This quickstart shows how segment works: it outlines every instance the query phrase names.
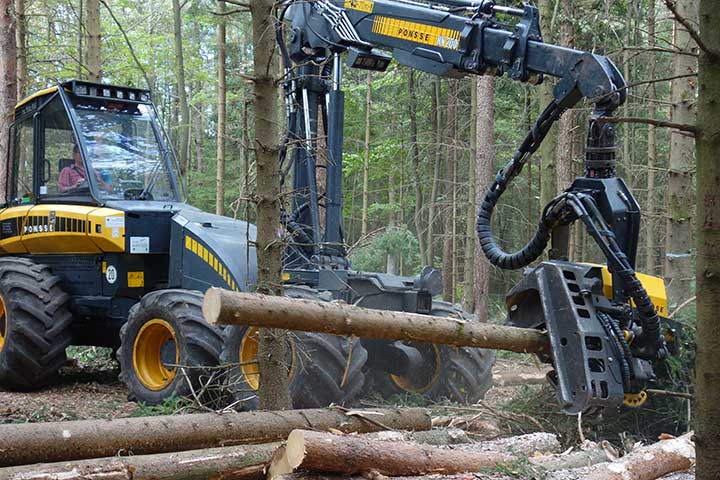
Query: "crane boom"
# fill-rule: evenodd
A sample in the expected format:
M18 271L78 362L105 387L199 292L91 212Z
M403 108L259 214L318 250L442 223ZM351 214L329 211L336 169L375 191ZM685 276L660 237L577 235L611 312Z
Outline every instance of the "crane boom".
M477 231L481 246L489 262L501 268L516 269L526 267L539 258L552 240L551 258L525 277L508 295L509 319L520 326L547 329L553 348L550 360L554 365L558 397L566 412L575 413L592 408L604 408L624 402L636 406L644 385L655 378L651 363L664 359L668 353L655 305L634 271L640 216L640 208L622 179L615 177L615 133L613 124L601 121L625 102L627 85L614 63L605 56L546 43L542 39L537 8L526 2L521 9L497 5L491 0L286 0L279 16L278 40L284 61L288 136L280 155L284 171L293 168L293 209L283 217L293 239L286 260L286 268L299 270L348 269L342 227L342 156L344 97L341 87L342 67L340 55L345 53L347 66L384 72L392 59L413 69L440 76L503 75L520 82L539 84L546 76L557 77L552 99L505 167L499 171L478 210ZM567 110L585 98L595 106L589 119L584 174L545 208L535 236L518 252L506 253L493 238L490 219L499 198L539 146L553 124ZM603 300L589 292L597 291L598 282L590 282L596 271L567 262L570 223L581 220L607 259L608 270L612 277L612 296ZM326 133L326 193L318 192L316 173L319 160L317 134L321 119ZM319 207L325 207L325 226L321 232ZM584 284L559 285L579 276ZM291 145L292 165L284 166ZM282 28L284 20L291 25L287 33ZM571 331L577 340L567 341ZM533 295L543 300L532 304Z

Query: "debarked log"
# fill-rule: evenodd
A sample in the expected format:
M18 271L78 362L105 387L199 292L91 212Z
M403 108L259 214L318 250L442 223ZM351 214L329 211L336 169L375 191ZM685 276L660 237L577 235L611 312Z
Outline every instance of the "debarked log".
M341 303L307 300L232 291L212 287L205 294L203 312L207 321L214 324L234 324L307 331L338 335L352 335L364 338L415 341L462 346L506 350L523 353L536 353L549 351L548 336L537 330L473 322L457 319L431 316L414 313L369 309Z
M128 455L138 455L200 449L245 444L267 443L285 439L293 429L306 428L324 431L335 430L348 433L357 432L363 433L391 429L420 431L431 429L431 419L426 410L418 408L396 409L365 409L355 412L329 408L285 411L193 414L188 415L145 417L110 420L89 420L64 422L0 425L0 467L37 463Z

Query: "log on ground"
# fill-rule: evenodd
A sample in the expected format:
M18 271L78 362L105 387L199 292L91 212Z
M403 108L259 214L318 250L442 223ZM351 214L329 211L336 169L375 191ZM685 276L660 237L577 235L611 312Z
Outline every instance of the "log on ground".
M692 439L692 432L680 437L661 441L653 444L635 449L617 461L601 463L587 468L574 469L555 472L547 479L552 480L573 480L579 478L587 480L623 480L627 479L640 480L655 480L671 473L689 470L695 464L695 448Z
M438 344L506 350L523 353L536 353L548 351L550 343L544 334L536 330L473 322L457 319L436 317L413 313L369 309L351 305L229 291L212 287L206 292L203 308L205 319L214 324L235 324L316 332L337 335L353 335L364 338L428 342Z
M217 479L230 480L261 480L264 476L264 469L280 443L249 445L159 454L101 458L95 459L0 468L0 480L194 480Z
M518 460L521 456L505 450L487 450L480 444L452 449L428 446L405 441L381 441L355 435L340 435L302 430L295 430L289 436L285 448L277 451L269 468L268 478L272 480L299 470L314 472L350 475L373 472L388 476L403 476L473 472ZM554 448L559 446L555 438L549 443Z
M108 457L120 454L136 455L201 449L242 444L267 443L285 439L293 429L337 430L346 433L379 431L384 429L413 430L429 430L431 426L430 416L423 408L407 409L365 409L361 412L344 412L333 409L315 409L273 412L252 412L146 417L111 420L91 420L64 422L6 425L0 425L0 467L46 462Z

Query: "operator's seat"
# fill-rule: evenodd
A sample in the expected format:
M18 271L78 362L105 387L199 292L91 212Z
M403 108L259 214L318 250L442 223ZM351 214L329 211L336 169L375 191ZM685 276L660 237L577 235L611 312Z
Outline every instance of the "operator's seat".
M74 164L74 160L70 158L62 158L58 160L58 175L64 168L72 166Z

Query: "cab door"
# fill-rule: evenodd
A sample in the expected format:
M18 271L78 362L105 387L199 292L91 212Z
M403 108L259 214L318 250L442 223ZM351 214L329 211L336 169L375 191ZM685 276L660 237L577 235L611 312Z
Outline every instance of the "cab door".
M10 136L10 145L8 159L8 169L6 195L6 203L7 207L0 211L0 254L18 254L27 253L22 238L28 211L35 205L37 197L35 186L34 162L36 146L34 131L36 116L27 116L20 119L11 127Z

